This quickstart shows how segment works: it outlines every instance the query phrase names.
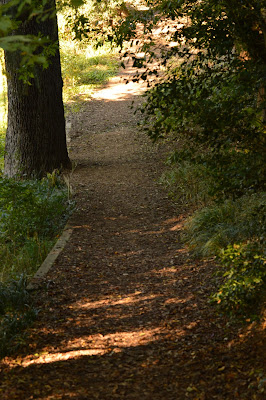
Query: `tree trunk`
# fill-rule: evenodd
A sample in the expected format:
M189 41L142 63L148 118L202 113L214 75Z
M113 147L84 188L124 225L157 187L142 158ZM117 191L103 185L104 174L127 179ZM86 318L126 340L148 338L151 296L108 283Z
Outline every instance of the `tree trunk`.
M44 69L40 66L36 66L34 76L30 85L24 84L19 78L18 68L20 68L21 56L20 52L6 52L5 56L8 86L8 125L6 137L6 149L4 173L9 177L39 177L48 172L71 166L67 151L65 125L64 110L62 98L62 81L59 48L58 47L54 56L50 57L48 69ZM25 21L15 33L22 35L37 35L48 36L54 42L58 42L58 28L56 14L54 17L39 23L35 20ZM49 6L55 10L55 0L49 0Z
M261 13L264 21L264 25L262 29L264 37L265 50L266 52L266 8L262 8L264 9L261 9ZM266 90L265 85L264 85L261 90L261 91L260 95L262 96L262 100L264 103L265 106ZM266 124L266 108L264 108L262 112L262 121L265 126Z

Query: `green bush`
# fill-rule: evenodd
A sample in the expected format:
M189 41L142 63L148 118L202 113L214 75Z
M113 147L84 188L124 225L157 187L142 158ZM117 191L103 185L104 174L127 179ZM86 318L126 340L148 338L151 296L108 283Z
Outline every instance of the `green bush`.
M207 164L212 180L212 186L209 191L209 195L216 199L232 198L235 199L242 196L247 193L254 193L259 192L265 188L265 164L264 155L260 148L258 149L260 150L244 151L233 149L224 149L218 153L213 154L208 157L202 157L200 161Z
M212 296L212 301L218 304L222 310L230 314L239 314L243 317L250 315L256 316L257 307L266 288L266 258L262 243L256 241L231 245L222 251L218 258L222 266L227 271L223 273L224 281L219 290L219 291Z

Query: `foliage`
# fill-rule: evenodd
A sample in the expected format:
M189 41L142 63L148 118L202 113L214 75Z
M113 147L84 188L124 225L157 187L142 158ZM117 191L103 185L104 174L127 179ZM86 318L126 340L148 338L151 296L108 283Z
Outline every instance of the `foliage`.
M223 250L219 256L220 264L227 271L223 273L224 281L218 292L212 296L212 301L218 304L221 310L229 312L231 314L239 314L243 317L251 315L256 316L257 307L262 297L265 293L266 285L265 251L261 242L257 241L252 242L246 242L238 244L230 245Z
M56 236L62 228L71 210L71 203L67 203L67 196L66 189L58 179L55 180L51 173L50 179L23 181L16 181L12 179L1 178L0 183L0 213L1 217L0 226L1 273L1 280L7 279L11 276L15 276L20 272L24 272L28 275L34 273L45 257L52 245Z
M109 26L113 11L119 2L115 0L106 2L106 1L85 0L74 5L72 0L61 4L59 16L59 23L61 26L61 31L62 39L82 41L93 40L98 36L99 41L101 41L103 37L103 31L108 31ZM63 22L62 20L62 16L64 16Z
M34 78L36 65L40 65L43 69L48 68L50 56L54 56L58 47L58 43L54 43L51 38L42 36L40 32L33 34L23 34L25 26L33 20L40 24L55 17L55 4L54 0L44 0L40 1L32 0L11 0L11 1L0 3L0 47L6 51L13 52L20 52L21 58L19 72L19 77L25 84L30 84L30 79Z
M219 254L222 249L233 243L255 238L260 237L265 234L265 217L266 197L266 193L256 193L258 194L247 195L235 200L227 200L222 203L217 203L206 207L196 212L188 221L186 225L186 229L185 238L193 252L198 255L211 256Z
M257 109L256 104L259 87L249 80L239 80L240 76L234 78L238 81L237 87L231 80L232 75L228 81L217 74L217 80L215 81L213 72L210 79L207 79L191 76L195 67L193 62L189 67L189 71L179 70L172 75L163 83L159 83L148 93L145 108L147 132L153 140L169 137L174 141L180 136L186 139L187 159L193 159L199 164L207 164L212 173L216 183L213 189L213 195L221 196L229 193L235 196L242 195L247 190L254 190L261 189L264 183L265 167L263 153L265 138L263 126L259 118L261 111ZM193 144L200 146L205 145L209 149L208 157L197 156L199 152L193 153L189 150ZM251 77L254 72L250 71Z
M64 26L62 30L64 37L85 41L95 41L97 46L101 46L108 42L112 43L122 48L123 42L131 38L132 34L136 32L137 24L140 21L147 25L151 18L151 13L146 11L139 11L138 5L146 2L138 1L125 2L122 0L84 0L77 6L73 6L73 1L63 3L60 10L66 15Z
M209 193L210 192L212 183L210 171L203 165L197 165L187 160L185 161L181 161L179 164L171 165L169 169L165 172L163 174L160 179L160 183L164 184L168 190L169 195L175 202L179 206L189 206L190 208L196 206L202 206L209 202L210 198Z
M4 284L0 282L0 358L5 356L15 351L19 345L23 342L24 336L23 332L35 318L37 314L37 310L33 307L30 296L26 289L27 280L23 274L18 279L10 281Z
M15 236L18 242L24 241L25 237L33 237L37 230L39 237L46 236L52 237L57 232L59 227L62 223L62 215L65 211L65 194L63 190L59 190L60 186L58 187L51 186L47 178L39 182L34 180L30 181L19 182L11 179L4 179L2 178L0 182L0 208L1 212L0 233L0 240L13 241Z
M30 79L35 77L36 64L45 69L49 66L50 60L58 48L58 43L54 43L51 37L41 35L41 24L45 24L48 19L53 19L57 11L66 16L62 27L61 32L65 39L83 39L90 36L85 32L96 30L90 26L103 17L100 12L104 10L98 1L74 0L59 0L56 2L57 8L56 10L54 0L43 0L39 1L33 0L11 0L6 3L0 1L0 47L6 51L14 52L19 51L21 56L19 75L23 82L30 84ZM32 35L22 33L26 24L32 21L36 21L40 28L40 32ZM104 5L105 10L109 10L110 5ZM97 32L101 31L101 27L98 27ZM117 0L112 3L117 4Z
M196 157L192 153L192 158L198 164L208 165L216 182L212 191L212 196L221 197L230 195L234 197L241 196L247 191L263 190L265 171L264 157L265 137L265 71L266 53L264 39L266 22L262 2L253 1L249 2L245 1L236 7L235 2L206 0L201 2L193 1L176 1L172 2L160 1L149 3L158 7L164 15L179 19L178 29L172 28L171 38L173 45L160 53L162 65L167 67L165 75L147 94L147 100L143 108L147 132L154 141L167 138L174 142L183 136L188 155L187 160L191 159L190 146L205 146L209 152L208 157ZM154 50L151 43L150 54Z

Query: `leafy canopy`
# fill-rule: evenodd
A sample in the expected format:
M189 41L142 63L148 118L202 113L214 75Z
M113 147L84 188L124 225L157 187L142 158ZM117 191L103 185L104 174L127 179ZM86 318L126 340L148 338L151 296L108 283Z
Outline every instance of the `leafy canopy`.
M21 63L20 78L27 82L29 77L33 77L33 73L34 65L38 64L43 66L43 68L47 68L49 64L49 58L55 54L58 44L53 42L50 37L45 37L40 33L36 35L23 34L23 26L31 21L35 21L39 24L44 23L50 18L55 18L56 11L68 7L76 9L84 4L86 0L58 0L56 9L54 0L2 0L0 3L0 47L7 51L19 51L21 55Z

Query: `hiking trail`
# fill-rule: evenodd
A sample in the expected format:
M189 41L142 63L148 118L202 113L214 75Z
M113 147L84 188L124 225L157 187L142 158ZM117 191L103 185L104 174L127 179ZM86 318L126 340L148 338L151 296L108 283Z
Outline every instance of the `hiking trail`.
M253 388L258 384L256 374L250 375L251 365L258 370L262 369L263 357L262 336L251 329L230 328L208 302L215 283L215 264L191 259L180 239L184 218L184 214L179 214L158 181L163 168L162 149L152 145L147 137L138 130L137 122L142 117L131 108L132 99L139 105L144 87L139 83L125 83L125 73L114 78L69 118L68 133L70 156L76 166L70 178L77 207L69 222L73 232L64 249L34 295L36 304L41 310L24 347L16 357L7 357L2 361L0 395L1 400L29 399L124 400L167 400L262 399L264 395Z

